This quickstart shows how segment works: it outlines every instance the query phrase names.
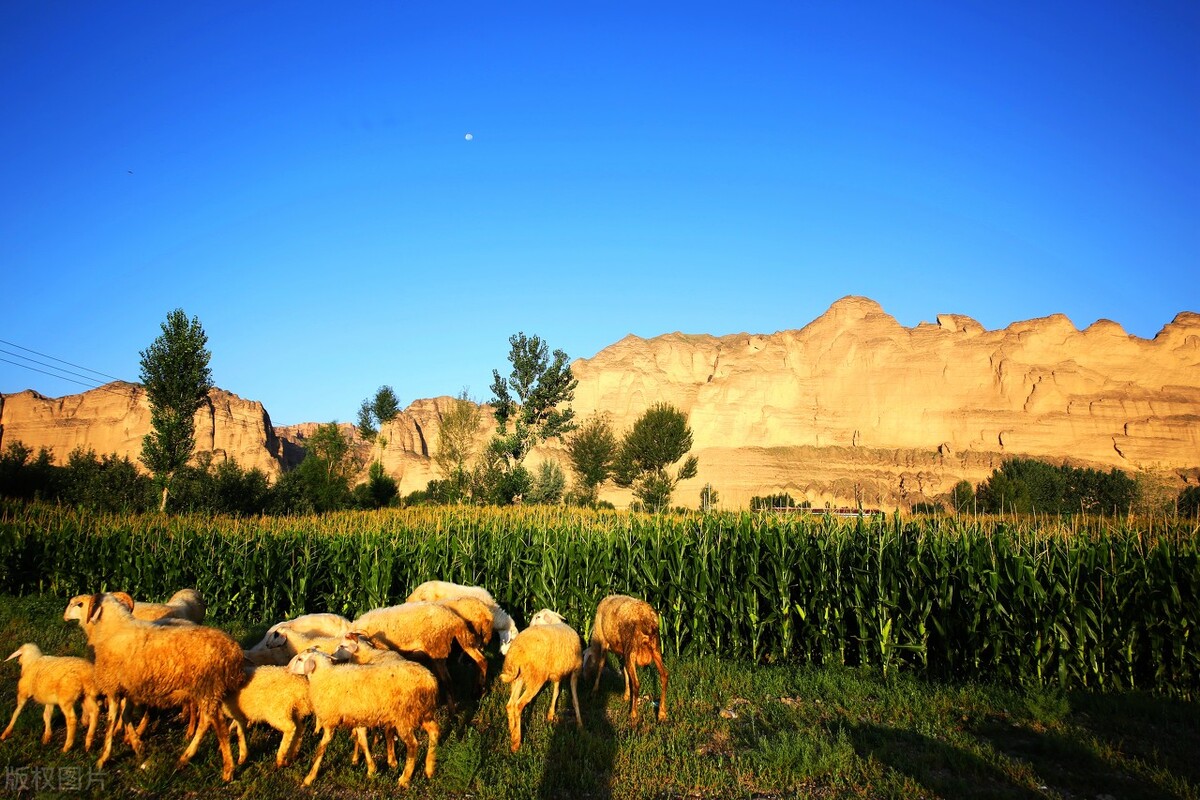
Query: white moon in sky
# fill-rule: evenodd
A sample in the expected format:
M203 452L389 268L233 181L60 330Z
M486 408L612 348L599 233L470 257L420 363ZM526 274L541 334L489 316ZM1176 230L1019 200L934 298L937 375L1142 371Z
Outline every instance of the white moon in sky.
M465 134L465 140L470 141L474 138L472 133L469 133Z

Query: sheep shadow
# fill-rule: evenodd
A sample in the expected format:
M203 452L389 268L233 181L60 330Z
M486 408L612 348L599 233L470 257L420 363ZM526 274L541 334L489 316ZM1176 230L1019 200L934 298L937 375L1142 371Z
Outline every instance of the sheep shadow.
M559 701L558 718L554 723L536 796L540 800L565 800L569 798L584 800L609 800L612 796L613 769L617 751L617 735L609 716L609 702L612 691L609 681L601 680L598 691L592 692L592 682L581 675L577 684L583 727L576 726L568 681L564 681Z

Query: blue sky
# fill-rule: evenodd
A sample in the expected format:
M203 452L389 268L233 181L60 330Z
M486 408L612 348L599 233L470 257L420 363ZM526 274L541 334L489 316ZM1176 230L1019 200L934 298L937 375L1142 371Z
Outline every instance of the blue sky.
M463 390L486 400L493 367L507 373L508 336L520 330L576 357L589 357L628 334L769 332L803 327L844 294L868 295L908 327L946 312L970 315L990 329L1061 311L1081 328L1105 317L1148 339L1180 311L1200 308L1200 3L357 3L91 3L15 0L0 4L0 393L32 388L54 397L88 388L34 371L61 361L135 381L139 357L176 306L199 318L208 334L216 384L265 405L275 424L353 419L360 401L382 384L393 385L402 402Z

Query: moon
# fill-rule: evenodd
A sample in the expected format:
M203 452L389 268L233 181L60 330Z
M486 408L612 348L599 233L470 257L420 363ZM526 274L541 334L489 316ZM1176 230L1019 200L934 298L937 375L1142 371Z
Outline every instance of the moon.
M474 138L472 133L466 133L464 137L465 141L470 141Z

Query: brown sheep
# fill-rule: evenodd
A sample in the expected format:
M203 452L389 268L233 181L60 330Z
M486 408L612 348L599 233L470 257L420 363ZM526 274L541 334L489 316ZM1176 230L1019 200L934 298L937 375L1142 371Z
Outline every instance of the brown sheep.
M479 684L482 689L486 682L487 662L481 650L482 642L466 620L449 608L434 602L414 602L368 611L352 623L352 630L366 634L374 641L402 654L421 656L429 659L436 674L447 690L448 701L452 709L454 705L449 672L446 661L455 641L476 664L479 670Z
M193 703L198 715L197 731L177 763L179 767L185 766L195 754L208 727L214 728L223 761L222 779L231 780L234 766L227 725L220 706L226 695L245 684L242 650L234 639L221 630L199 625L162 625L135 619L132 614L133 603L127 594L79 595L70 601L63 618L79 620L95 653L95 677L98 692L108 697L109 718L103 751L96 765L100 770L111 755L114 732L121 721L123 701L158 708L177 708ZM140 760L143 752L142 741L134 725L126 722L125 735Z
M377 771L367 744L366 729L372 727L385 727L396 732L406 744L407 752L405 767L398 781L400 786L408 786L415 767L418 742L414 733L418 726L425 730L429 739L425 763L425 776L433 778L440 729L434 717L438 689L436 680L427 668L400 658L364 665L347 663L335 664L330 656L318 651L309 651L296 656L288 666L290 672L308 677L310 702L318 723L323 731L312 766L303 783L308 786L315 781L328 744L338 726L352 728L367 761L369 775Z
M523 710L533 699L548 680L553 683L553 691L547 721L554 721L561 680L569 676L577 726L582 726L577 690L578 677L582 664L580 635L563 622L546 619L547 612L539 612L546 621L529 627L514 638L505 659L501 680L512 685L510 697L506 707L510 732L510 745L513 753L519 749L522 739L521 717ZM563 619L555 614L557 620Z
M661 689L657 718L661 722L667 719L666 697L668 674L663 662L660 642L658 614L646 601L624 595L611 595L604 598L598 606L591 634L590 646L584 656L584 670L597 669L593 690L597 691L605 663L606 651L611 650L620 659L625 685L623 699L630 701L630 718L635 722L638 718L637 707L640 695L640 684L636 667L654 664L659 674Z
M465 585L437 580L430 580L419 585L407 598L407 602L428 601L436 601L466 597L477 599L491 610L491 626L500 636L500 653L506 655L511 641L518 632L516 623L497 603L491 594L484 587ZM490 639L490 633L484 636L485 645Z

